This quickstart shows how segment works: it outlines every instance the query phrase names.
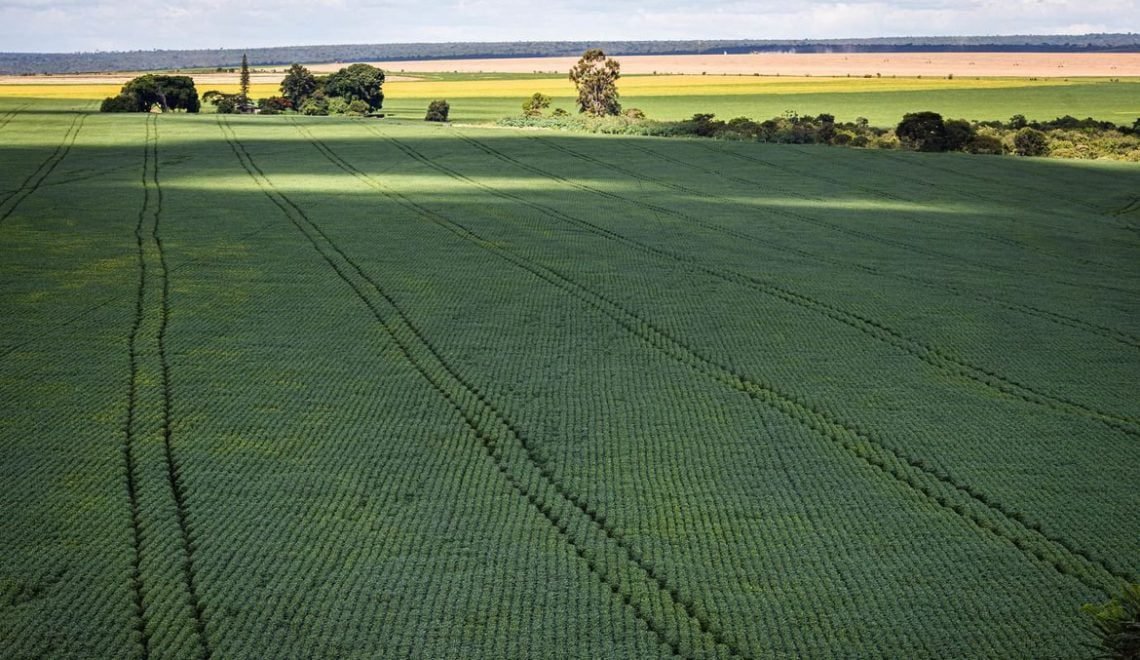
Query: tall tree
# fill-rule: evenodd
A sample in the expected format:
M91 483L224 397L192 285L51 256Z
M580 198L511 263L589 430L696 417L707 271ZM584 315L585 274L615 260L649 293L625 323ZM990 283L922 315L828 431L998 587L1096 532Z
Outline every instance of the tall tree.
M318 82L315 76L305 67L294 62L288 70L280 85L281 95L290 100L294 108L299 109L302 105L318 88Z
M621 112L616 82L620 76L620 62L607 58L601 49L592 49L586 51L575 67L569 73L570 80L576 85L578 92L578 103L580 111L595 116L616 115Z
M247 55L243 53L241 64L240 79L240 92L241 102L244 107L250 104L249 96L250 86L250 74Z

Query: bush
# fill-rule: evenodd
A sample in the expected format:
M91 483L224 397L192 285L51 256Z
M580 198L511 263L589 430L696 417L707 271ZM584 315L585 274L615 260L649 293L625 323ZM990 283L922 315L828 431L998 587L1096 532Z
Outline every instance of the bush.
M1014 152L1021 156L1042 156L1046 154L1048 150L1048 138L1044 133L1036 129L1029 127L1023 127L1013 137Z
M368 113L371 109L366 101L359 99L355 99L348 104L347 110L347 114L357 116L361 116Z
M331 115L334 114L344 114L348 111L349 105L349 101L346 97L333 96L327 98L327 113Z
M632 119L638 120L642 120L646 118L645 112L640 109L636 108L629 108L624 110L622 114L626 117Z
M425 118L425 121L436 122L447 122L450 108L449 103L445 100L434 100L429 104Z
M960 119L952 119L944 122L945 136L945 149L948 151L959 151L963 150L973 138L975 133L975 128L970 122Z
M220 114L232 114L237 113L239 108L238 103L233 96L227 96L218 99L216 103L216 112Z
M100 112L134 112L138 110L138 104L135 98L121 94L114 97L108 97L101 103Z
M1082 611L1091 617L1092 630L1099 639L1098 648L1104 651L1103 657L1134 660L1140 657L1140 584L1132 584L1125 587L1123 594L1102 605L1087 604L1082 607Z
M543 111L550 106L551 98L548 96L539 92L535 92L531 98L523 102L522 107L524 115L528 117L536 117L541 116Z
M300 111L303 115L314 116L324 116L329 114L328 102L325 98L313 96L305 100L301 106Z
M973 154L988 155L999 155L1004 153L1004 146L1000 138L994 135L988 134L975 134L964 146L964 150L969 153Z
M284 111L292 109L293 105L289 99L279 96L263 98L258 101L258 107L261 114L279 114Z

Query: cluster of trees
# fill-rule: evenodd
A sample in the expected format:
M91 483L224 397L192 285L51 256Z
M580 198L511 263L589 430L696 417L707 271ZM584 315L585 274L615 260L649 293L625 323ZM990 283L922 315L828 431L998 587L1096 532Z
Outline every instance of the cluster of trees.
M914 150L931 152L962 151L985 154L1015 153L1021 156L1041 156L1052 155L1082 157L1080 153L1067 153L1065 147L1074 147L1074 141L1087 147L1093 143L1100 143L1102 153L1086 153L1090 157L1106 156L1103 148L1130 144L1134 141L1121 139L1140 135L1140 118L1130 126L1120 126L1113 123L1090 118L1080 119L1068 115L1044 122L1027 120L1022 114L1015 115L1007 122L995 121L971 122L960 119L944 119L938 113L928 111L906 114L894 131L903 146Z
M871 126L866 118L858 118L853 122L839 122L832 114L800 115L793 112L761 121L740 117L725 121L705 112L680 121L662 121L647 119L635 108L616 116L593 117L587 114L572 116L564 112L543 116L541 111L549 106L549 100L537 95L523 104L524 116L501 120L501 125L556 128L601 133L671 137L704 137L717 139L797 144L822 144L853 147L926 151L959 151L976 154L1009 154L1071 158L1108 158L1140 162L1140 118L1130 127L1089 119L1078 119L1067 116L1044 122L1029 121L1019 114L1008 121L973 122L957 119L944 119L935 112L909 113L894 129Z
M104 99L99 110L103 112L149 112L157 106L162 112L181 110L196 114L200 108L200 101L192 77L148 74L132 79L122 87L119 95Z
M288 111L295 111L307 115L351 114L360 115L371 113L381 108L384 100L383 87L385 76L383 71L369 64L352 64L328 75L318 76L302 65L294 63L288 69L280 85L281 95L259 99L255 106L249 97L249 79L247 62L243 56L241 91L237 94L226 94L212 90L203 95L204 100L216 106L218 113L251 112L256 108L263 114L275 114Z
M288 70L281 84L281 96L294 108L302 114L311 115L345 114L364 114L378 110L382 107L384 96L382 88L385 81L385 73L372 65L362 63L352 64L326 76L316 76L302 65L294 63Z

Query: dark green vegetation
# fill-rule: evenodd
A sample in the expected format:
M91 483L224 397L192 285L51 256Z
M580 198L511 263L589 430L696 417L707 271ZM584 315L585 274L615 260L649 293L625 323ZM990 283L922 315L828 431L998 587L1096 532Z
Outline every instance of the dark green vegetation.
M1091 618L1095 631L1099 637L1098 651L1105 657L1126 660L1134 660L1140 657L1140 583L1126 586L1122 594L1103 604L1087 604L1082 608Z
M445 100L439 99L431 102L428 107L425 117L425 121L438 122L447 122L450 110L450 104Z
M537 95L523 104L524 116L499 119L500 126L523 128L540 128L619 135L636 135L662 137L698 137L724 140L786 144L812 144L935 152L955 151L981 155L1053 156L1062 158L1109 159L1140 162L1140 118L1129 127L1087 118L1082 120L1067 116L1044 122L1028 122L1024 116L1016 115L1008 122L995 121L973 122L961 119L944 120L940 114L929 111L906 114L894 130L873 126L863 117L850 122L837 122L834 115L801 116L793 112L759 122L743 116L724 121L709 113L699 113L683 121L663 121L647 119L639 109L630 108L619 117L572 116L558 108L545 118L536 104Z
M305 115L322 116L333 114L348 114L359 115L381 109L384 99L383 86L386 76L383 71L369 64L357 63L344 67L332 74L321 76L314 75L304 66L294 63L287 71L280 85L281 96L259 99L258 106L263 113L276 114L294 109ZM218 113L229 114L218 104Z
M197 113L200 109L200 101L193 79L187 76L147 74L128 81L117 96L104 99L100 107L101 112L149 112L156 107L164 112L175 110Z
M80 114L60 105L8 103L0 109L0 502L0 655L177 656L657 657L1077 657L1095 640L1079 607L1117 594L1140 573L1140 258L1140 170L1130 165L526 132L331 118Z
M294 62L320 62L560 56L577 55L590 48L601 48L615 55L657 55L719 53L781 52L792 50L801 53L872 52L1137 52L1140 48L1140 34L1119 34L921 37L808 40L615 41L609 42L487 42L317 45L248 49L166 50L95 53L0 53L0 73L22 74L189 68L235 67L242 56L248 54L254 62L264 65Z

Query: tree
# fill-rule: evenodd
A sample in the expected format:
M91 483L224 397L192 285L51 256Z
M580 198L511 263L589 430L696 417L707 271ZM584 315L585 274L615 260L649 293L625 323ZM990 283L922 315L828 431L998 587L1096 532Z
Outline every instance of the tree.
M137 101L128 96L121 94L117 96L105 98L101 104L100 108L100 112L138 112Z
M438 122L447 122L450 108L449 103L445 100L434 100L429 104L425 118L425 121Z
M305 67L294 62L288 70L280 85L282 96L290 100L294 108L299 108L318 88L318 82L315 76Z
M1140 657L1140 584L1130 584L1125 586L1123 593L1104 604L1084 604L1081 610L1090 617L1091 630L1098 638L1098 649L1104 652L1100 657L1127 660L1134 660Z
M1042 131L1029 127L1023 127L1013 137L1014 151L1021 156L1042 156L1046 154L1048 150L1048 138Z
M575 67L570 71L569 78L577 86L579 111L595 116L616 115L621 112L616 82L620 77L620 62L607 58L601 49L592 49L586 51Z
M966 120L958 119L953 119L944 121L944 126L946 138L945 147L946 151L962 151L974 136L975 130L972 124Z
M941 115L934 112L925 111L914 113L906 113L896 128L895 134L903 144L912 149L925 152L936 152L945 150L947 137L945 124Z
M327 96L343 98L347 103L359 99L365 101L371 110L381 109L384 97L382 87L385 81L385 73L379 69L365 63L357 63L341 69L327 78L324 83L324 91Z
M289 99L279 96L273 96L260 99L257 104L259 111L263 114L279 114L294 107Z
M551 98L540 92L536 92L526 101L522 105L524 115L530 117L536 117L541 116L543 110L549 107L551 103Z
M242 106L247 107L251 106L249 97L250 85L250 74L247 55L243 53L242 57L240 73L240 91L239 93Z
M102 102L101 111L120 111L147 112L157 106L164 112L172 110L184 110L191 113L197 113L200 109L200 101L192 78L185 76L175 76L148 74L133 79L123 86L118 97L112 97Z

